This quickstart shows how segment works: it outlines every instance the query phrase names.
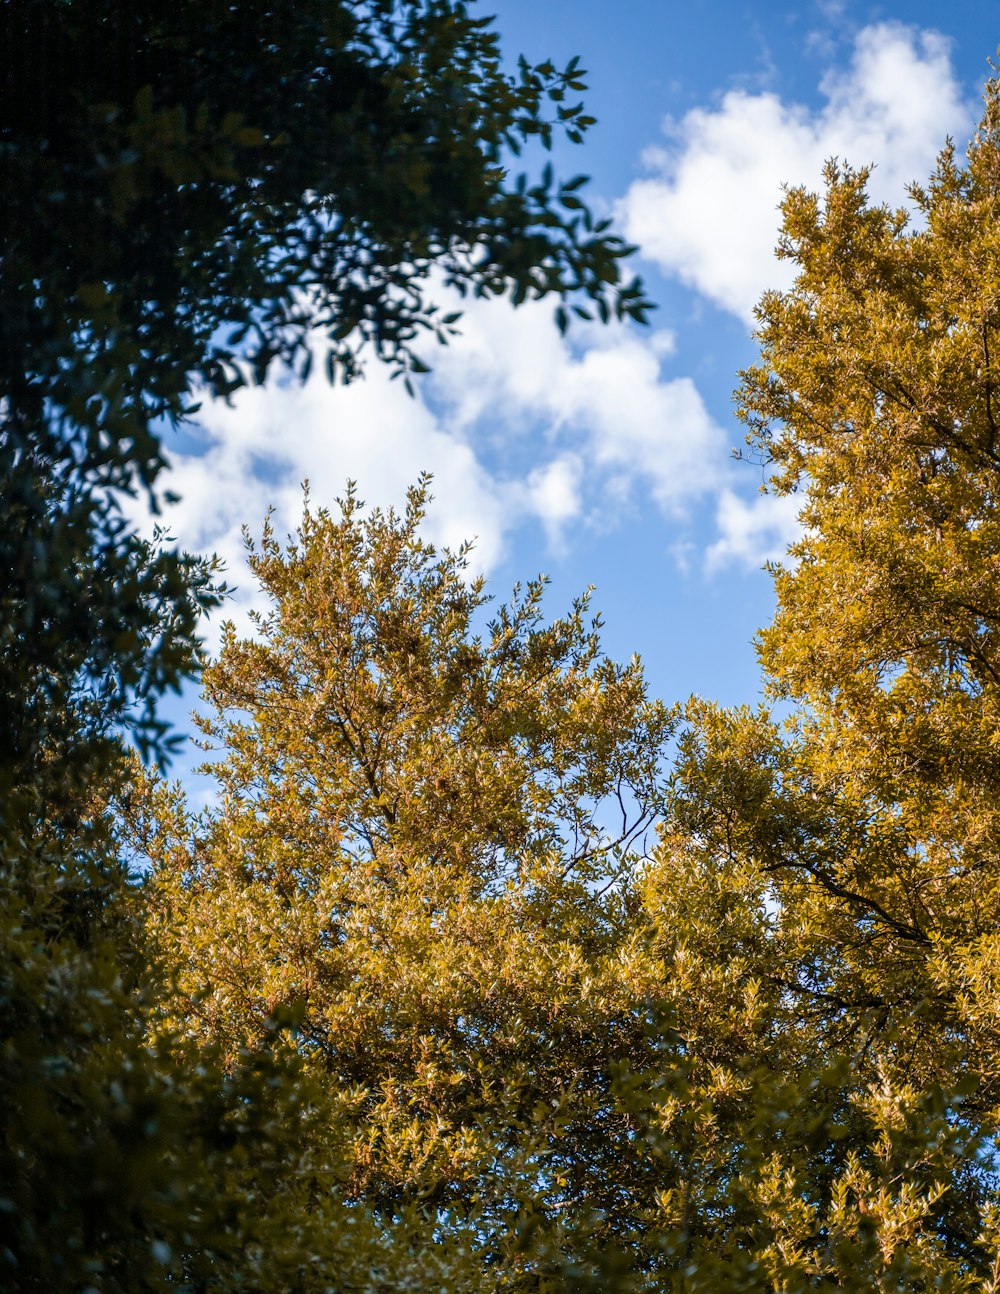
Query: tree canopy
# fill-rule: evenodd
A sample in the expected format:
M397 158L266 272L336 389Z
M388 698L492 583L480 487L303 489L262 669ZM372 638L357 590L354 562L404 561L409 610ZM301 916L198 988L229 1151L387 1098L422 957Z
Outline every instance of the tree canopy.
M614 1100L608 1061L643 1047L644 1015L625 903L640 856L635 847L663 799L661 756L673 719L665 706L647 699L639 662L620 667L603 656L583 598L564 619L542 620L540 582L519 591L486 622L482 581L469 581L462 553L437 553L419 537L424 492L414 490L405 515L361 513L354 494L344 498L339 516L311 508L287 549L267 527L249 562L272 604L249 640L228 629L219 657L207 668L205 732L222 757L210 766L219 787L218 807L199 817L185 811L179 789L139 798L132 839L154 866L147 893L155 948L179 972L172 1016L194 1036L224 1041L232 1054L257 1044L275 1005L299 1006L302 1055L326 1087L338 1126L351 1125L351 1187L358 1197L392 1214L407 1205L474 1213L484 1267L508 1271L521 1214L554 1221L580 1193L618 1213L617 1167L631 1126Z
M316 328L326 336L334 374L353 375L363 345L407 371L418 331L440 325L423 292L433 271L466 292L591 299L600 314L644 315L642 290L620 280L624 246L586 214L576 182L510 180L504 156L558 128L585 130L577 67L503 70L493 27L456 2L163 6L29 0L0 7L13 73L0 93L0 139L10 184L2 253L2 597L0 647L0 1273L13 1291L522 1291L601 1290L994 1294L1000 1286L998 921L996 300L1000 283L1000 89L990 83L983 122L963 165L948 147L911 216L869 203L865 172L830 164L824 194L788 193L782 247L798 275L759 306L760 362L742 375L740 410L775 490L800 492L804 533L775 573L779 608L760 645L770 688L792 715L650 699L640 663L608 660L586 597L549 622L537 580L494 607L461 551L436 553L420 536L425 485L412 490L405 513L367 511L350 490L335 511L310 503L288 543L267 522L249 560L267 603L247 636L230 627L203 675L216 800L204 811L124 755L119 736L136 700L149 702L132 729L156 748L155 699L191 666L199 610L222 597L212 565L141 539L121 520L115 491L158 485L160 430L190 414L193 382L219 395L285 361L304 377Z
M179 553L166 536L144 539L123 517L122 492L141 491L157 507L164 433L194 413L200 396L223 395L285 363L304 379L314 353L326 354L331 378L355 376L365 347L406 373L422 368L412 349L421 330L449 331L425 293L431 276L464 293L556 298L561 307L642 318L648 302L622 274L627 247L585 208L581 178L511 177L508 163L524 144L587 130L579 65L504 68L493 22L447 1L168 4L103 0L11 0L0 4L0 145L5 193L0 233L0 869L0 1284L15 1290L327 1289L331 1269L362 1288L448 1272L450 1247L415 1260L405 1217L393 1234L337 1201L338 1157L287 1140L288 1128L309 1126L313 1100L284 1041L290 1020L279 1010L261 1024L264 1045L240 1054L149 1033L148 1022L171 970L144 960L134 890L109 809L122 785L124 733L146 754L167 755L171 741L156 702L194 671L199 615L223 595L213 562Z
M800 268L791 293L765 296L761 309L762 364L745 375L742 395L756 444L777 466L776 489L802 489L805 533L776 575L779 611L762 638L762 656L777 694L806 703L797 728L816 790L854 825L835 856L810 872L864 928L872 972L880 981L895 967L896 987L876 994L887 1027L916 1028L905 1064L926 1053L928 1065L979 1077L984 1111L995 1105L991 989L998 853L996 722L998 700L996 575L998 555L995 503L999 468L994 393L1000 275L997 83L989 83L983 120L963 165L948 147L928 185L912 190L919 222L866 202L864 173L831 166L824 201L793 191L786 204L785 251Z
M425 295L431 273L464 293L593 301L600 313L642 317L649 307L639 284L622 279L626 245L588 212L580 192L583 176L558 183L550 166L535 180L509 174L510 161L529 141L549 145L556 132L578 141L592 122L578 97L585 85L577 59L562 70L547 62L506 72L494 23L457 0L305 0L290 2L120 3L116 0L28 0L0 5L0 36L9 69L0 96L0 136L6 187L0 281L3 302L0 381L6 429L44 417L85 441L97 467L137 469L147 482L158 467L157 420L178 421L192 405L193 380L222 395L281 360L302 372L311 364L310 336L319 329L332 372L353 375L363 346L403 368L420 368L411 345L422 329L448 329Z
M453 1219L470 1228L471 1266L486 1288L780 1291L995 1291L1000 1270L995 1143L998 1131L996 730L993 356L996 352L998 92L994 83L966 166L947 148L927 189L915 188L916 219L868 203L865 172L831 164L822 196L793 190L785 200L783 250L798 266L794 285L760 304L761 361L744 375L739 398L754 450L772 465L771 489L801 492L805 531L775 575L779 608L760 645L770 689L792 709L784 728L766 710L722 710L699 698L670 711L647 700L638 667L606 664L577 609L545 628L530 590L486 626L458 555L435 556L418 540L418 494L405 518L362 513L349 495L339 517L311 510L288 548L268 531L250 559L271 603L250 639L230 633L206 675L206 735L219 746L217 806L196 816L178 789L148 788L128 830L154 866L147 892L151 944L179 973L164 1025L231 1049L251 1045L274 1003L299 1004L298 1050L344 1140L350 1198L388 1219L420 1207L447 1235ZM602 801L619 793L655 833L617 838Z

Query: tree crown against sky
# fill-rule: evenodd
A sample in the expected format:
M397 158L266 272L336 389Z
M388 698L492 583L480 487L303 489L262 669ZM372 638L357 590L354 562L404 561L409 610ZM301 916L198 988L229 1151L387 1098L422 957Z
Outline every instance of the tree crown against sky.
M217 747L218 804L200 818L187 812L180 792L162 789L133 815L133 841L156 865L148 890L154 944L181 972L173 1011L203 1037L252 1047L275 1004L300 1004L302 1051L355 1131L351 1152L354 1189L390 1212L422 1198L442 1209L477 1209L487 1245L509 1248L521 1209L555 1209L568 1197L564 1171L548 1168L569 1123L587 1143L586 1159L564 1170L596 1190L628 1130L611 1097L601 1047L624 1053L642 1037L642 1014L629 1007L622 886L638 865L640 842L663 797L661 757L673 720L668 708L647 698L639 662L619 667L604 656L584 601L550 624L541 616L541 585L529 585L482 626L483 583L467 584L462 553L437 553L419 538L424 491L414 490L405 515L362 513L350 494L338 515L311 509L287 548L267 531L249 559L271 602L250 640L230 632L206 676L206 732Z
M148 475L157 461L154 420L182 417L194 378L224 394L280 359L301 370L311 364L310 338L318 329L333 372L352 375L363 346L404 367L420 367L409 347L422 329L448 330L425 295L432 271L462 291L524 299L553 293L568 305L592 298L601 313L642 317L649 306L638 285L621 277L625 243L589 214L580 192L582 176L563 184L548 169L536 180L511 175L508 168L523 145L562 133L578 141L591 122L578 98L584 87L579 64L504 67L494 21L450 0L308 0L304 3L119 4L104 0L32 0L2 6L0 31L10 71L0 95L0 137L8 195L4 216L2 378L9 419L41 411L88 438L108 471L120 455Z
M996 564L992 399L996 280L996 88L966 169L947 150L922 201L925 223L918 227L867 200L863 174L831 166L823 196L790 193L784 223L799 278L761 304L762 363L746 375L742 395L758 449L790 469L775 488L801 487L809 529L777 578L780 608L762 649L774 688L803 706L785 735L768 715L689 704L669 793L658 796L659 842L608 889L546 884L522 825L504 846L526 860L515 885L484 886L498 821L520 825L531 795L482 796L477 766L502 789L507 763L471 732L440 747L419 737L427 714L366 660L424 679L416 695L458 700L480 675L448 634L447 582L406 583L391 541L357 543L364 529L326 519L284 555L271 538L254 562L274 602L259 644L228 638L210 685L223 708L213 730L227 745L221 804L196 823L163 791L145 841L158 866L150 892L156 935L192 978L176 1009L199 1003L194 1029L234 1042L275 995L298 993L306 1005L302 1046L356 1127L354 1185L360 1199L489 1202L480 1219L494 1271L546 1274L600 1270L607 1286L718 1290L996 1288L997 940L1000 844L995 803L993 639L998 618L985 598ZM344 844L359 793L387 839L385 811L397 798L343 772L309 706L340 695L324 724L335 735L346 708L342 671L366 701L363 726L374 750L406 750L412 794L391 868L377 831L360 867ZM524 757L543 764L558 751L563 709L536 705ZM471 847L446 862L435 827L448 819L448 794L461 806L458 839ZM527 1257L502 1248L516 1220L531 1216L538 1249ZM338 651L310 635L326 616L347 636ZM369 621L349 614L351 593L387 609ZM348 788L323 802L312 765ZM606 730L628 737L638 713L626 707ZM423 606L436 633L404 632Z
M154 866L144 893L152 945L177 975L163 1023L234 1054L260 1046L273 1010L295 1010L302 1059L326 1095L331 1140L343 1151L351 1198L387 1219L430 1208L443 1235L467 1225L473 1265L489 1288L592 1278L599 1289L664 1288L682 1267L691 1290L769 1291L820 1277L851 1291L980 1278L992 1258L985 1212L990 1176L989 1022L957 992L927 991L936 969L925 942L909 938L906 847L885 835L901 806L844 792L814 743L784 741L765 716L689 705L670 790L654 775L678 717L645 699L639 666L609 667L578 612L545 626L533 599L500 615L482 638L469 633L482 586L464 586L454 556L438 556L418 539L419 494L404 518L362 513L349 495L340 517L314 511L286 547L267 532L250 558L269 600L251 639L228 632L206 678L219 798L200 816L189 811L180 788L139 786L127 812L126 836ZM633 798L657 817L657 841L640 852L580 829L602 788L614 803L623 773L633 778Z
M374 1271L403 1284L412 1237L392 1245L349 1210L296 1214L293 1204L336 1184L337 1166L326 1157L299 1159L283 1135L309 1114L309 1095L279 1057L283 1017L264 1030L272 1047L219 1067L208 1053L150 1044L147 1013L164 986L138 951L133 889L102 810L116 783L123 726L147 749L165 749L155 703L196 664L198 615L221 596L211 565L139 536L121 514L119 491L158 484L161 433L193 411L192 382L223 395L284 359L304 374L313 324L327 335L334 373L353 374L360 345L406 367L416 333L440 322L422 292L433 267L471 292L592 299L601 315L644 313L643 292L620 277L625 246L587 213L576 182L508 180L504 156L560 127L576 138L588 127L578 66L503 73L492 23L449 3L165 4L32 0L1 5L0 165L6 186L0 249L0 694L0 1155L3 1160L0 1261L5 1289L314 1288L316 1263L364 1287Z
M998 86L987 86L985 113L964 165L949 146L927 186L914 188L920 222L866 200L865 173L830 166L824 199L795 190L786 201L784 247L799 271L791 292L765 295L760 312L762 363L745 375L741 396L757 447L776 467L775 489L800 489L806 528L788 563L775 568L778 614L761 639L762 657L777 695L804 703L800 726L828 786L856 803L856 817L872 826L866 863L845 846L842 880L852 868L872 904L881 892L895 915L897 950L910 949L942 978L986 973L973 969L993 927L998 843L996 730L1000 697L997 668L998 460L995 400L1000 280ZM885 919L869 906L873 928L890 937Z

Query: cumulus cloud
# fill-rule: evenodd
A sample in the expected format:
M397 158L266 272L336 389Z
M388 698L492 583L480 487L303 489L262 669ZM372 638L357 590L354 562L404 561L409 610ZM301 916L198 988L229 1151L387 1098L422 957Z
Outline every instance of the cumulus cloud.
M907 183L927 177L947 134L962 135L973 118L951 67L948 39L939 34L890 22L866 27L857 36L850 65L829 71L819 85L824 102L816 112L772 94L731 90L713 110L700 107L664 124L668 145L649 151L645 159L651 175L633 184L617 209L629 239L640 243L644 256L724 309L752 324L754 304L767 287L782 287L790 281L791 267L774 259L782 184L820 187L823 161L835 156L857 166L876 163L870 187L876 199L901 204Z
M630 327L581 327L560 338L546 303L513 310L505 302L467 302L460 338L431 356L435 372L412 400L374 364L364 382L332 389L320 375L301 387L278 383L237 393L232 406L205 403L199 452L172 452L171 486L183 499L167 516L180 542L197 551L219 551L237 581L244 580L240 526L255 528L271 505L279 528L293 529L301 510L301 482L309 477L316 502L331 503L350 476L370 504L398 504L421 471L433 472L436 501L426 527L431 540L451 545L475 536L477 565L486 571L497 563L514 528L536 524L557 553L577 526L609 528L645 498L675 523L676 549L690 554L694 510L716 514L717 532L705 555L709 569L731 563L752 565L780 552L792 533L793 514L788 500L743 500L727 454L732 435L715 424L692 378L672 373L675 336L668 330L644 334ZM872 186L876 196L898 200L908 179L926 174L946 131L960 132L969 122L941 35L884 23L861 31L848 67L826 74L817 112L769 93L733 90L714 108L697 108L667 127L668 145L647 157L653 174L633 185L619 207L628 237L641 243L645 256L745 321L762 289L782 281L772 254L781 182L817 184L824 158L836 154L857 162L878 161ZM238 618L251 596L244 589L234 605Z
M557 550L562 548L565 527L581 513L581 481L583 469L579 456L568 453L530 471L526 484L529 507L542 519L550 546Z
M732 564L740 565L748 569L758 569L763 562L783 558L787 548L802 533L798 517L801 501L794 495L759 495L751 500L743 499L727 486L718 495L716 519L720 538L707 549L706 564L710 571Z
M460 343L436 358L432 390L446 424L458 433L503 444L508 459L523 444L573 450L583 467L580 507L584 508L588 485L606 497L609 482L615 482L620 498L637 488L647 490L665 513L681 518L726 475L727 436L712 419L692 379L664 376L663 363L673 350L673 337L666 330L648 335L626 326L595 326L560 339L545 305L516 312L492 304L473 309L463 321Z
M537 523L556 553L573 525L610 526L641 492L673 518L688 518L695 503L711 496L728 473L726 436L710 417L692 380L666 377L661 369L673 346L669 333L646 335L618 325L560 338L546 304L513 309L505 302L474 302L463 319L463 334L433 355L434 373L413 398L374 363L365 379L346 388L329 386L319 364L305 386L280 381L238 392L230 405L206 400L199 417L201 442L192 453L166 447L171 461L170 486L181 501L167 511L167 522L183 547L220 554L238 588L229 612L241 623L254 598L245 574L241 527L257 530L266 511L273 507L278 533L294 529L302 510L301 482L308 478L314 502L330 506L351 477L370 506L401 505L407 487L424 471L432 472L434 500L425 529L432 542L454 546L468 538L476 539L475 566L487 571L497 563L514 528Z

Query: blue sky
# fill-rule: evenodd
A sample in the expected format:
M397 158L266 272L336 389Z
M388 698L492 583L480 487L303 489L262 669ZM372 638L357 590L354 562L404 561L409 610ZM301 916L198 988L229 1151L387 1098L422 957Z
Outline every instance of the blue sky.
M344 391L315 380L304 390L285 384L243 393L232 408L205 406L196 453L174 445L172 487L183 496L169 520L184 546L221 552L239 589L229 613L243 623L253 595L241 564L240 525L256 529L272 503L282 527L294 527L306 475L316 502L331 503L349 476L372 504L400 503L407 484L423 469L434 471L437 500L427 528L436 541L478 536L478 558L498 595L541 570L551 577L550 609L556 615L589 583L606 621L606 648L619 658L641 653L655 693L671 701L695 691L730 704L759 699L761 686L751 638L772 614L771 580L760 568L794 534L794 505L759 495L760 472L730 458L742 438L730 398L739 368L753 361L752 306L759 293L788 273L772 259L782 181L817 187L824 157L874 164L873 192L897 205L910 179L924 179L947 135L965 145L1000 31L984 4L742 3L664 4L655 0L494 0L506 50L563 62L576 53L589 73L588 107L599 120L582 147L557 150L560 169L592 175L591 196L641 248L637 265L659 307L649 330L581 328L559 339L547 304L514 310L505 303L475 304L452 347L427 355L435 370L412 401L372 365L366 381Z

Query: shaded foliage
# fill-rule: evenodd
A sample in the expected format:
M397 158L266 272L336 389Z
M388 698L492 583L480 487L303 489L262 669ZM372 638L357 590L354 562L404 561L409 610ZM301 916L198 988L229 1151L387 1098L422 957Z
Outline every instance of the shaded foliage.
M503 72L493 25L450 3L135 4L106 0L21 0L0 4L0 162L5 198L0 221L0 819L0 1282L9 1290L328 1289L332 1270L344 1290L445 1281L464 1251L460 1240L431 1252L413 1218L401 1213L391 1242L379 1220L339 1202L336 1146L305 1134L313 1118L309 1083L284 1041L291 1020L278 1009L263 1020L254 1051L198 1050L167 1034L152 1043L146 1022L163 989L161 966L144 964L133 880L121 862L108 811L124 776L118 742L127 733L145 754L166 755L171 743L155 702L194 670L198 617L223 594L213 564L177 553L166 536L144 540L127 517L124 494L136 493L154 507L162 479L161 435L195 412L193 388L223 396L282 361L306 377L313 329L325 335L331 375L353 376L364 345L403 370L420 370L410 345L422 330L449 331L423 293L432 269L465 292L592 299L602 317L644 314L642 290L620 277L625 246L585 211L578 180L507 181L504 158L526 141L586 130L578 65Z
M601 312L642 316L649 306L637 284L622 282L623 242L591 218L579 194L582 178L558 185L549 167L538 182L508 176L506 159L530 139L549 143L555 130L578 140L591 121L575 97L584 89L577 61L561 71L549 63L505 73L492 19L472 16L468 4L422 0L298 0L294 3L119 3L115 0L28 0L0 7L0 37L9 69L0 98L0 143L7 193L0 275L0 381L9 433L24 423L54 422L86 445L93 468L120 478L135 470L148 482L160 465L154 420L178 421L190 409L193 379L224 395L252 376L260 382L276 358L302 369L310 363L308 337L319 328L333 371L351 376L363 345L405 368L419 367L410 343L440 320L424 293L432 270L464 292L593 299Z

